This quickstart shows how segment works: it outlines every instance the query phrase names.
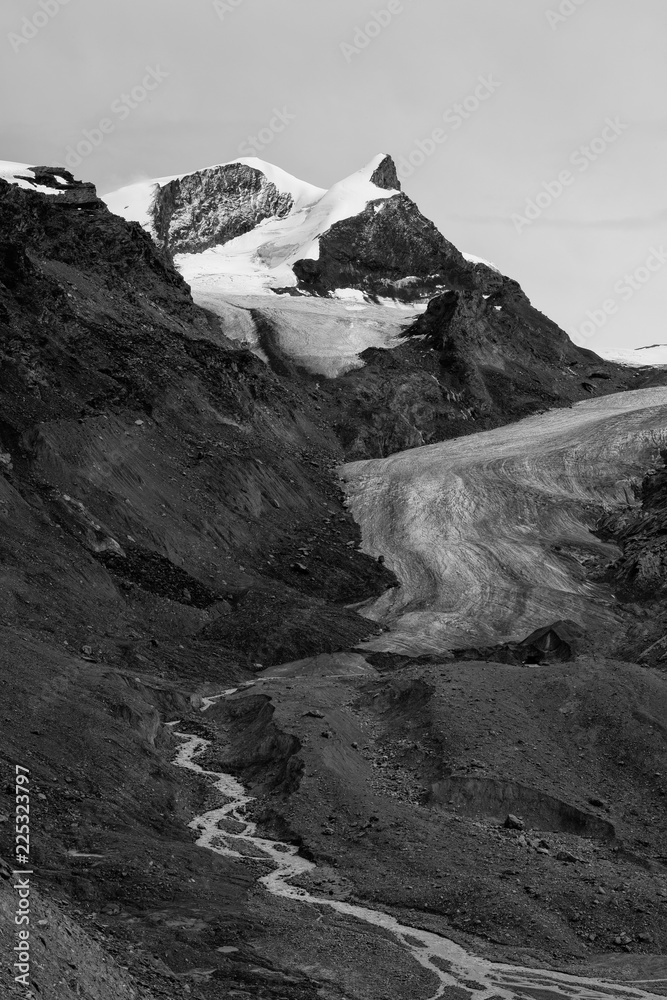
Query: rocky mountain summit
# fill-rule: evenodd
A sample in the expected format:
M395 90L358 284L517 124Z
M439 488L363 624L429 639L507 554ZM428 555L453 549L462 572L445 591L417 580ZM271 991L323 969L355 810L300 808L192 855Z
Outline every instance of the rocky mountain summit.
M401 191L390 159L383 156L326 193L265 165L240 162L123 190L115 203L62 169L5 163L0 171L0 623L5 709L0 743L0 897L3 955L11 950L14 767L29 768L35 927L34 985L49 1000L258 997L303 1000L431 997L441 985L457 1000L481 995L644 998L644 986L607 986L560 978L557 969L619 980L661 979L667 942L664 714L667 696L663 666L570 653L537 665L537 653L500 662L463 659L444 647L424 658L369 650L391 645L392 621L376 609L397 603L403 567L363 539L338 470L348 459L363 459L364 504L373 505L372 477L399 452L510 424L525 416L630 389L665 385L664 370L617 366L577 347L530 303L515 281L458 253ZM624 555L662 577L662 472L651 478L626 512L618 485L627 470L610 445L596 458L600 497L639 546ZM585 560L575 561L581 534L544 465L526 502L561 534L573 580L585 591ZM387 498L386 511L421 505L436 532L442 497L428 501L428 468L420 485L404 483ZM625 426L620 404L614 440L640 433L646 453L660 437L657 403ZM463 496L446 528L465 550L476 508ZM643 597L632 594L635 611L617 603L605 618L620 635L628 619L644 627ZM481 457L472 480L483 494L485 468L505 469L502 454L484 455L483 435L468 438ZM423 544L409 517L392 531L397 547ZM279 857L297 859L287 890L272 877ZM622 554L620 534L604 548L610 564ZM5 960L0 993L17 992ZM219 809L211 846L196 846ZM573 444L564 432L552 447L561 456ZM405 617L423 614L425 599L416 598ZM486 565L503 557L485 542ZM520 541L532 522L509 526ZM547 586L535 602L549 611Z

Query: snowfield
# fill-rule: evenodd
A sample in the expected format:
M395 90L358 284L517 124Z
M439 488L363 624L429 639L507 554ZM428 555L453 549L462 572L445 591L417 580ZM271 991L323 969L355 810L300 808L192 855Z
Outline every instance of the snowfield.
M33 167L27 164L11 161L6 161L0 160L0 178L19 187L48 195L57 196L63 192L59 190L39 184L30 178ZM68 181L63 177L58 177L62 182L64 191L68 186Z
M489 261L484 258L471 254L467 253L463 253L463 257L468 261L474 264L480 264L485 266L498 273L502 273L496 265Z
M602 350L595 351L603 358L633 367L650 366L662 366L667 365L667 344L657 344L635 349L614 349L606 351Z

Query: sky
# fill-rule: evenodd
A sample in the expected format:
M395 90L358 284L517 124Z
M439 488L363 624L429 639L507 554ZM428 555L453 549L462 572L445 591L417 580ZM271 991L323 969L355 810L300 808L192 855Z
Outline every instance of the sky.
M667 257L667 8L662 0L115 0L3 0L0 12L0 86L0 158L34 164L69 165L76 177L95 182L101 194L138 180L184 172L254 154L314 184L326 188L384 151L396 158L405 191L460 250L482 256L519 281L535 306L556 320L578 342L597 351L666 343Z

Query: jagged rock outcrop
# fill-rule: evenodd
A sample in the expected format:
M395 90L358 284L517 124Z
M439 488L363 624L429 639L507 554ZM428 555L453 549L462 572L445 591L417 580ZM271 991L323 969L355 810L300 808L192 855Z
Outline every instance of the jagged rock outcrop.
M439 355L441 378L450 391L458 394L469 409L477 428L494 426L552 406L566 405L577 400L627 387L640 388L646 376L633 373L574 344L556 324L533 307L518 283L483 268L479 280L481 288L451 291L432 298L425 313L408 331L409 337L422 337Z
M3 173L8 177L13 177L23 189L38 191L53 201L57 200L60 206L73 206L78 207L94 205L99 201L94 183L76 180L70 171L60 167L19 165L20 164L6 164L0 160L0 180L4 180ZM6 167L3 171L2 163ZM11 166L14 170L7 170Z
M663 601L667 590L667 449L660 452L661 464L645 476L638 490L640 504L604 518L598 526L598 533L606 540L612 540L622 548L622 556L608 569L607 578L614 586L619 596L629 601L638 600Z

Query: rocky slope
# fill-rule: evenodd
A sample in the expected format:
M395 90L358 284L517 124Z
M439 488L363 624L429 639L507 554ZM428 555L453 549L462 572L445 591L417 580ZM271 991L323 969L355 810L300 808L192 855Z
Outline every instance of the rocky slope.
M477 954L535 967L574 957L580 960L633 953L636 970L647 957L663 955L667 930L667 881L665 871L665 745L660 720L667 692L663 676L631 664L582 658L575 663L539 668L433 659L429 665L413 661L378 672L368 664L354 674L348 660L338 654L265 672L260 695L276 707L271 721L301 744L292 748L292 773L301 768L298 784L287 788L272 780L268 763L253 755L254 736L247 723L259 713L257 687L211 708L206 733L218 748L205 765L239 773L258 799L250 813L272 836L306 844L319 869L301 883L306 890L385 909L402 920L473 946ZM313 945L299 936L290 949L306 957ZM520 823L504 825L508 812L518 815ZM321 961L330 968L336 959L325 953ZM277 928L269 926L265 935L275 940Z
M622 548L622 556L609 570L608 578L614 583L618 594L628 600L663 600L667 584L667 449L660 452L660 464L646 475L637 490L639 505L611 515L600 523L599 531L603 537L611 538Z

